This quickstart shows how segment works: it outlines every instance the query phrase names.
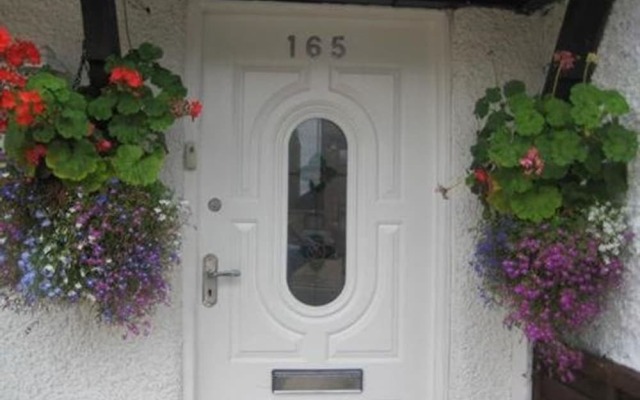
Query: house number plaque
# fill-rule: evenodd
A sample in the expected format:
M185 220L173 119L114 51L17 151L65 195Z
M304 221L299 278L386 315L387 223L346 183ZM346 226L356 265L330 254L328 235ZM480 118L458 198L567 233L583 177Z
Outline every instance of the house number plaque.
M320 36L314 35L299 40L302 42L299 46L297 35L289 35L287 38L289 46L289 54L290 58L296 58L297 56L298 47L303 47L303 50L307 57L314 59L320 57L324 51L329 51L331 56L336 59L343 58L347 52L346 41L345 36L340 35L331 37L330 40L322 41L324 40Z

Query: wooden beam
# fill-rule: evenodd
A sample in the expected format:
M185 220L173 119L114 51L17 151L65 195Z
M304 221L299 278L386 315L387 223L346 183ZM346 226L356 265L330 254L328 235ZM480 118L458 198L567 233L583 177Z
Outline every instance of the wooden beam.
M104 69L105 65L105 60L111 55L120 55L120 46L118 30L118 25L115 0L80 0L82 9L84 36L84 46L85 56L89 66L90 93L97 94L107 83L108 77Z
M567 99L572 86L582 81L586 55L591 52L597 52L614 0L569 0L566 12L557 41L555 51L569 51L581 57L573 70L563 73L559 81L556 91L556 97ZM544 92L548 94L552 91L556 70L550 67L546 80ZM594 70L590 70L589 77Z

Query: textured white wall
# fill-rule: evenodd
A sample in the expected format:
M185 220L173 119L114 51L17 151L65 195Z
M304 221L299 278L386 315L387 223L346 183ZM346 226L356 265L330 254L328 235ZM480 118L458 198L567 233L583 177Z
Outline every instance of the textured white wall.
M122 341L118 334L95 326L90 313L85 310L63 311L20 316L0 311L0 399L95 400L175 400L181 397L181 347L180 284L178 276L174 284L174 307L161 309L155 321L155 328L150 338ZM513 78L523 79L536 91L544 79L544 68L551 55L563 10L559 6L547 15L519 16L504 11L469 9L456 11L452 20L453 82L452 105L453 171L464 171L469 160L468 152L476 127L472 112L475 101L487 86ZM451 363L450 400L510 400L519 372L511 371L521 347L514 345L518 337L502 329L500 312L486 309L478 300L476 289L477 281L468 263L474 240L469 231L478 212L476 201L462 188L454 193L454 248L451 338ZM69 70L75 71L80 51L82 29L78 2L66 0L30 1L17 0L0 0L0 23L9 27L15 34L50 46ZM181 70L183 62L185 0L156 0L144 2L153 7L151 16L136 10L129 11L131 36L134 44L150 39L164 48L168 66ZM175 131L170 144L174 153L164 177L181 192L182 186L180 163L180 131ZM121 25L122 43L125 48L124 31Z
M453 170L462 175L470 161L469 147L473 144L477 123L473 114L475 101L484 94L485 88L514 79L524 80L532 94L540 90L545 78L545 67L551 58L564 11L563 7L557 6L548 15L517 16L509 12L493 10L467 9L455 11L452 36L453 44L452 106ZM503 314L498 310L490 310L482 304L477 291L478 280L469 264L473 249L474 235L470 232L479 214L479 203L463 185L452 193L454 252L453 266L450 400L521 399L522 374L526 372L521 361L524 345L519 344L520 334L506 330L502 325Z
M587 347L594 352L640 371L640 260L637 256L640 249L640 188L640 162L636 162L630 170L630 183L629 204L636 235L635 246L635 253L629 263L623 288L612 300L608 313L601 318L595 329L587 337ZM636 0L616 0L599 50L600 62L593 77L595 82L607 87L615 88L624 93L634 111L627 121L636 131L640 131L640 23L640 2Z
M17 316L7 311L0 311L0 400L175 400L181 397L181 344L180 278L174 279L173 308L161 307L154 322L154 330L150 337L123 341L119 331L109 331L97 325L90 310L68 310ZM68 70L75 73L81 52L82 30L80 2L69 0L26 1L22 0L0 0L0 25L6 25L16 36L49 46ZM165 49L165 65L181 72L183 67L185 35L186 0L142 0L152 8L151 16L129 8L131 38L134 45L151 39ZM180 132L176 131L169 137L173 156L164 175L165 179L180 191L182 187L181 172L179 166ZM121 23L122 49L128 49ZM122 2L117 1L120 12ZM32 332L24 334L29 327Z

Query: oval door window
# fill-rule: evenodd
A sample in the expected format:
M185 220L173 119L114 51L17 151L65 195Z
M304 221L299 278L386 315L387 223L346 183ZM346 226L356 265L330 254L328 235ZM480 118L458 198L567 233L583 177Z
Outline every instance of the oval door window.
M306 305L319 306L327 304L337 298L345 285L346 269L347 161L348 157L346 136L335 123L325 119L315 118L304 121L296 127L289 141L288 198L287 284L294 297Z

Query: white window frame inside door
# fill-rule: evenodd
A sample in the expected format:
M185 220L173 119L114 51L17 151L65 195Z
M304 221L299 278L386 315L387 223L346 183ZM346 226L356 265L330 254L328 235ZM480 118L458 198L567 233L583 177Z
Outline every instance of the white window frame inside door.
M202 62L203 26L206 14L213 11L222 10L241 13L246 12L266 14L271 13L301 15L318 14L327 15L356 16L361 19L387 17L391 14L393 19L415 19L417 14L435 11L384 8L371 6L317 5L265 2L251 2L207 0L190 0L188 5L185 83L193 97L202 99ZM450 301L452 246L451 214L449 201L439 201L434 214L442 233L438 238L437 271L435 275L439 283L433 297L436 304L437 315L424 317L436 322L435 336L431 340L435 341L439 354L434 355L432 369L438 375L434 381L438 387L434 387L435 400L447 399L449 386L450 324ZM196 367L196 307L200 307L200 289L197 282L201 262L197 242L197 229L187 227L184 231L182 278L182 331L183 335L182 378L183 400L206 400L195 399L197 374ZM437 89L440 101L438 105L437 154L437 181L448 183L451 179L451 165L450 96L451 92L449 42L450 33L446 32L447 37L443 39L445 57L437 62L440 76L446 78L439 81ZM198 171L184 171L184 193L192 208L191 225L198 226ZM198 150L199 135L204 134L199 123L185 125L185 141L192 142Z

